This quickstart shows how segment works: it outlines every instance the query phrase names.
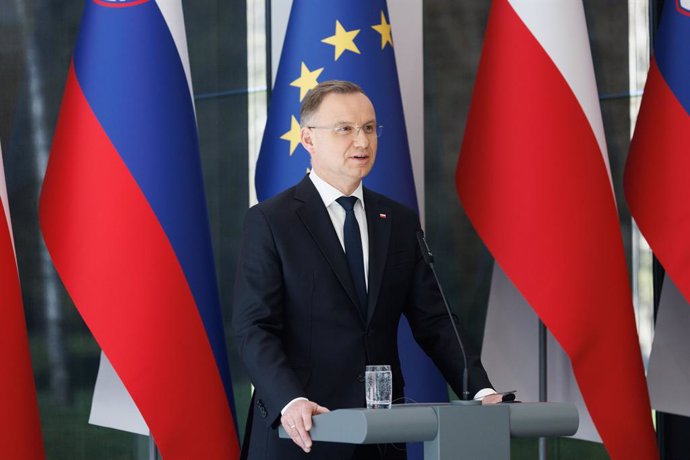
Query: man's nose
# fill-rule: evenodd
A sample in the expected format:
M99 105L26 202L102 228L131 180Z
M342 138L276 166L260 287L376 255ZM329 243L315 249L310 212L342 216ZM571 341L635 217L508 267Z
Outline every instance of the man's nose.
M366 135L362 128L364 127L359 127L355 129L354 136L354 145L358 146L359 147L368 147L369 143L370 143L369 136Z

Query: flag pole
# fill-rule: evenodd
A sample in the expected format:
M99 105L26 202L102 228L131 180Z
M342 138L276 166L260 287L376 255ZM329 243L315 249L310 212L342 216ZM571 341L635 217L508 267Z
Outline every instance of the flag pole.
M543 322L539 319L539 402L547 402L547 330ZM539 460L546 460L547 456L548 446L546 437L539 437Z
M157 447L154 440L153 436L149 435L148 439L148 459L151 460L159 460L158 451Z
M271 0L265 0L265 33L266 51L265 49L266 57L266 98L267 104L270 104L272 86L272 4Z
M653 315L654 325L656 325L657 315L659 307L661 294L661 287L666 273L656 257L652 252L653 257L652 266L653 284ZM663 0L650 0L648 6L649 47L649 51L650 61L652 56L654 47L655 34L659 18L659 9L663 4ZM666 426L664 414L659 411L655 411L654 416L656 424L656 437L661 459L665 460L667 456L665 440ZM636 225L631 216L633 222L633 226Z

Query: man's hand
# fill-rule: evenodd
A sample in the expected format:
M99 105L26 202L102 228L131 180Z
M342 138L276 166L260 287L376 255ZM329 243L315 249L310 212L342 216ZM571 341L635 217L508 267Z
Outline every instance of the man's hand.
M482 398L481 402L483 406L484 405L496 404L502 402L503 395L501 394L491 394Z
M288 406L281 418L281 424L293 441L307 453L311 451L312 441L308 433L312 427L312 416L324 413L329 412L327 408L320 406L314 402L306 400L298 400Z

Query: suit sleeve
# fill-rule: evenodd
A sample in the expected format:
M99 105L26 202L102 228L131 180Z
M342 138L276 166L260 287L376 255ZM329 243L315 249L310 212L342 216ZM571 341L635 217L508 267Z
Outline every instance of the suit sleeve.
M415 266L408 307L405 312L415 339L434 362L441 371L447 381L459 396L462 392L462 372L464 367L462 354L447 313L439 290L430 268L424 261L417 243L415 241ZM453 313L453 318L455 322L467 355L469 373L469 387L470 397L474 396L480 389L492 387L478 354L471 346L457 316ZM416 232L411 232L412 238L415 238ZM416 229L420 229L418 221Z
M268 425L275 426L280 418L280 411L292 399L306 395L285 354L283 342L283 278L279 256L269 222L259 207L255 206L248 211L245 220L235 283L233 313L233 327L240 356L256 389L256 396L258 407L265 407L255 416L262 416Z

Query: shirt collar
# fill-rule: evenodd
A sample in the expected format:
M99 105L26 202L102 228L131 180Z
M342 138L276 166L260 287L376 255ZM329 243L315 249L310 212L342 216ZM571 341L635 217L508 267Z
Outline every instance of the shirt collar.
M316 172L312 169L309 175L309 177L316 188L325 206L328 207L339 198L344 195L341 191L334 187L318 176ZM359 185L351 195L357 197L364 207L363 194L363 188L361 180Z

